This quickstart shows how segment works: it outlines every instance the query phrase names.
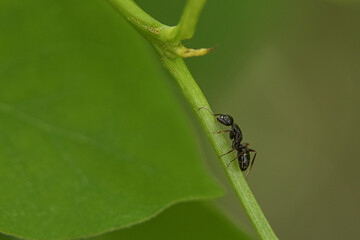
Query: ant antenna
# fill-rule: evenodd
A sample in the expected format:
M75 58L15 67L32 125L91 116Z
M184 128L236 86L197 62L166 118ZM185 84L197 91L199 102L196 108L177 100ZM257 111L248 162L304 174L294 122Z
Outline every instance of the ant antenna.
M214 116L219 116L224 114L216 114L212 112L212 111L205 107L200 107L198 110L198 111L202 109L207 109L205 110L210 111L208 112Z
M215 116L215 115L212 111L205 107L201 107L197 110L200 111L202 109L206 109L208 111L213 115Z

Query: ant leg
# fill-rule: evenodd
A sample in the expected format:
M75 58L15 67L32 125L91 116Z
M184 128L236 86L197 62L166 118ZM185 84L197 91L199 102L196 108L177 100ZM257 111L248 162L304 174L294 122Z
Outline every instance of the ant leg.
M235 158L229 162L226 168L227 170L228 168L232 162L236 160L238 157Z
M246 179L252 168L255 161L256 156L257 152L255 150L251 149L248 150L251 152L255 152L255 154L251 162L251 163L250 167L245 176L245 180Z
M210 133L217 134L224 133L232 131L232 129L228 129L230 130L225 130L216 132L212 132Z
M231 150L226 153L219 156L220 158L235 151L237 150L235 149L233 149Z
M228 168L232 162L238 159L240 155L241 156L244 152L239 152L237 155L237 157L233 159L228 163L227 168L228 170Z
M223 114L216 114L212 112L212 111L205 107L202 107L198 108L198 111L202 110L200 109L205 109L214 116L219 116Z

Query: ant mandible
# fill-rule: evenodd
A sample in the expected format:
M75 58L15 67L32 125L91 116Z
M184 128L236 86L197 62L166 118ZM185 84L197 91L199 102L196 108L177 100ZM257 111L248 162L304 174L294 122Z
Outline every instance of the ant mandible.
M216 117L217 121L226 126L231 126L231 129L221 131L217 132L213 132L213 134L217 134L222 133L229 132L229 136L232 141L232 150L226 153L219 156L220 157L224 156L233 152L237 150L237 157L230 161L226 168L228 168L233 161L237 159L240 168L242 172L249 168L245 176L245 179L250 172L253 166L256 156L257 152L255 150L248 148L249 143L241 143L243 136L240 127L236 124L235 124L233 119L231 115L225 114L216 114L212 112L206 107L201 107L197 110L205 109L211 113L212 115ZM251 161L250 151L255 153L253 158Z

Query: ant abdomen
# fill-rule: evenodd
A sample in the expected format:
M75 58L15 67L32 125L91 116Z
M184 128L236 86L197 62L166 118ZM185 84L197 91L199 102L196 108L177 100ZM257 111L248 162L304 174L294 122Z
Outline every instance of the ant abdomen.
M240 171L244 171L249 167L250 163L250 154L247 152L245 152L245 153L239 156L238 160L240 169L242 170Z

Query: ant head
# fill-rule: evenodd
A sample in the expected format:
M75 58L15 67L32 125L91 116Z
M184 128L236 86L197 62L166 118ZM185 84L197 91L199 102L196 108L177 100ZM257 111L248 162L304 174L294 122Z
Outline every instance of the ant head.
M217 117L217 120L222 124L228 126L232 126L234 121L233 122L233 118L229 115L225 114L221 114L221 115Z

